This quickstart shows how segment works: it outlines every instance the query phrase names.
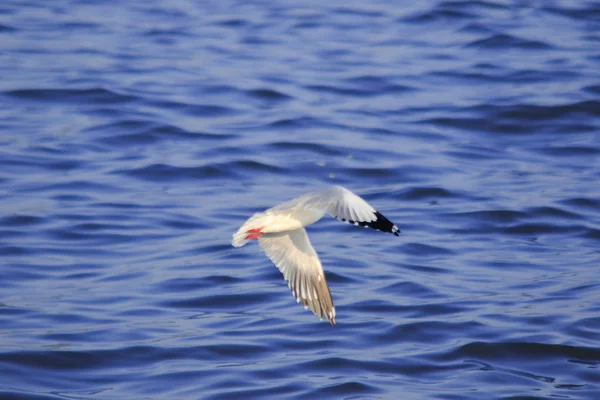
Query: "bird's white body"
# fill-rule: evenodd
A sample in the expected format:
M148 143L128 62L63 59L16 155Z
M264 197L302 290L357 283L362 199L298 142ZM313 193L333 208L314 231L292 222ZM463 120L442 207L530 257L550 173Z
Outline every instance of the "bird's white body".
M343 221L392 233L398 237L399 229L360 197L340 186L333 186L323 190L309 193L266 210L255 214L247 220L233 236L232 245L237 248L245 245L249 240L258 239L260 246L283 274L298 302L302 301L305 307L310 308L320 318L324 316L335 325L335 309L319 258L310 243L304 227L312 224L319 220L327 213Z

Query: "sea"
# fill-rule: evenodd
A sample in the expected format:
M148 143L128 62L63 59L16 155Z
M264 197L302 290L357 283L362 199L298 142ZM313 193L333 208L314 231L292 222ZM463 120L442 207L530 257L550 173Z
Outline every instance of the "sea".
M537 0L321 1L213 0L2 0L0 8L0 400L118 400L349 399L467 400L600 399L600 5L598 1ZM295 301L282 275L254 241L241 248L231 247L232 234L254 213L329 185L342 185L359 195L402 230L399 237L325 218L306 229L323 265L337 311L337 325L320 320Z

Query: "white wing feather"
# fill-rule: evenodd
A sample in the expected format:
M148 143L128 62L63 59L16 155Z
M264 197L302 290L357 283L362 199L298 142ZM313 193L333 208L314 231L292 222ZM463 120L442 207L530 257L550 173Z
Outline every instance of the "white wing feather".
M282 273L289 285L295 298L321 319L324 315L334 326L336 317L335 309L321 263L314 249L310 243L304 227L295 230L286 232L264 234L258 240L261 247L266 254Z

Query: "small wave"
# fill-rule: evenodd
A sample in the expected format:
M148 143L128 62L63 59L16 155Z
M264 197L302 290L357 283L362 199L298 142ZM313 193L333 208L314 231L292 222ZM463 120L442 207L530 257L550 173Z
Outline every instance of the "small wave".
M108 135L96 139L96 143L101 143L113 146L135 146L153 144L163 141L168 141L179 140L183 141L190 140L205 140L210 141L229 140L235 137L234 135L222 134L215 134L200 132L190 132L176 126L139 120L127 120L114 123L96 126L87 129L86 132L92 133L97 135L102 134Z
M415 256L427 257L443 255L448 255L453 254L452 250L445 248L417 243L408 243L401 246L404 253L409 254Z
M558 359L569 362L573 359L576 360L600 363L600 349L587 347L555 344L549 344L530 342L505 342L501 343L487 342L473 342L464 345L458 348L453 352L448 354L453 358L481 358L485 360L494 360L498 361L503 360L527 360L539 362L543 360Z
M600 7L594 2L582 2L580 3L571 3L578 6L576 7L568 7L555 5L551 3L553 5L543 7L544 11L571 19L578 24L585 20L590 23L597 24L600 20Z
M485 211L461 212L459 213L447 214L448 217L465 218L474 221L482 221L506 223L516 222L521 220L527 217L529 215L527 213L519 211L507 210L489 210Z
M243 283L242 279L226 275L214 275L200 278L175 278L152 285L154 289L150 290L160 289L160 293L164 293L171 292L169 293L191 292L199 289L217 286L222 287L225 285L233 285Z
M457 194L453 193L446 189L437 187L420 187L416 188L410 188L406 190L401 194L401 198L407 200L421 200L435 198L455 198L462 197Z
M600 200L588 198L578 197L579 198L574 198L563 200L559 203L568 205L577 208L581 209L583 211L587 211L591 210L593 211L600 212Z
M71 194L72 192L85 191L89 193L113 193L120 192L121 189L111 185L91 181L75 180L70 181L40 186L27 187L19 190L22 192L55 192L66 191L66 194Z
M468 47L486 49L496 49L500 48L504 49L508 48L534 50L546 50L554 48L551 45L545 42L537 40L529 40L520 38L516 36L505 34L494 34L486 38L473 41L465 46Z
M466 11L438 8L439 9L414 14L410 16L404 18L400 21L411 23L425 23L445 21L459 21L467 19L472 19L476 18L476 15Z
M12 26L1 24L0 25L0 34L10 32L16 32L18 29Z
M263 303L267 300L263 294L257 293L249 294L233 293L235 294L212 295L192 298L181 300L173 300L162 302L160 306L172 308L183 309L192 308L198 310L220 310L228 312L238 310L244 310L252 306L256 307L258 305Z
M596 156L600 154L600 147L584 146L553 146L549 147L542 147L537 149L536 151L541 154L545 154L553 156L568 157Z
M247 91L247 94L252 97L265 100L274 101L282 101L291 99L292 97L288 95L278 91L271 89L255 89Z
M5 155L0 161L0 166L3 166L5 170L43 170L66 171L78 169L86 164L84 162L78 159L70 159L64 156L60 157L55 157L35 156L31 154L25 154L21 155Z
M30 215L13 215L11 216L4 217L0 219L0 226L16 227L25 226L29 226L38 225L42 224L47 221L46 219L38 216Z
M368 399L370 398L375 399L380 398L378 395L385 392L376 386L356 381L348 381L350 382L338 383L310 391L307 398L318 398L321 396L332 396L336 398L340 396L349 396L343 398L352 399ZM371 394L375 397L366 396Z
M30 89L12 90L3 93L6 95L15 98L26 100L35 100L57 102L86 102L112 104L129 102L135 100L135 97L127 95L119 94L110 90L102 88L91 88L87 89Z
M416 298L422 298L431 299L443 297L439 294L428 287L415 282L401 282L388 285L380 289L382 292L386 292L390 294L395 295L399 293L406 296L412 296Z
M306 89L317 92L334 94L343 96L364 97L377 96L410 91L414 89L407 86L379 82L375 85L374 82L369 83L365 83L358 81L354 81L355 85L352 87L337 85L309 85L305 86Z
M238 113L238 110L231 107L211 104L193 104L171 101L149 101L147 100L144 102L156 108L173 110L181 112L191 116L210 118L211 117L216 117L231 116Z
M291 152L305 151L310 153L319 154L330 156L339 156L346 153L338 147L323 145L323 144L307 142L278 141L272 142L267 144L266 147L275 151L282 152L293 151Z
M130 169L124 169L113 171L113 174L125 175L139 179L148 181L163 182L174 182L187 179L231 178L237 175L223 166L215 165L192 167L180 167L164 164L153 164L145 167Z
M504 233L516 235L538 235L558 233L577 233L586 231L585 227L578 225L559 225L547 223L521 223L501 229Z

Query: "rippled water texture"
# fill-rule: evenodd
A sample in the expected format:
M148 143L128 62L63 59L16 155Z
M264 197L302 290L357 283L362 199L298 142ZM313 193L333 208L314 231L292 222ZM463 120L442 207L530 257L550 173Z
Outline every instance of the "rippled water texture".
M600 4L592 1L271 1L175 1L3 0L0 5L0 399L40 400L251 399L600 399ZM328 184L341 184L360 194L402 229L400 238L342 224L328 217L308 229L325 268L339 317L334 328L297 305L281 275L255 244L232 249L231 234L254 212Z

